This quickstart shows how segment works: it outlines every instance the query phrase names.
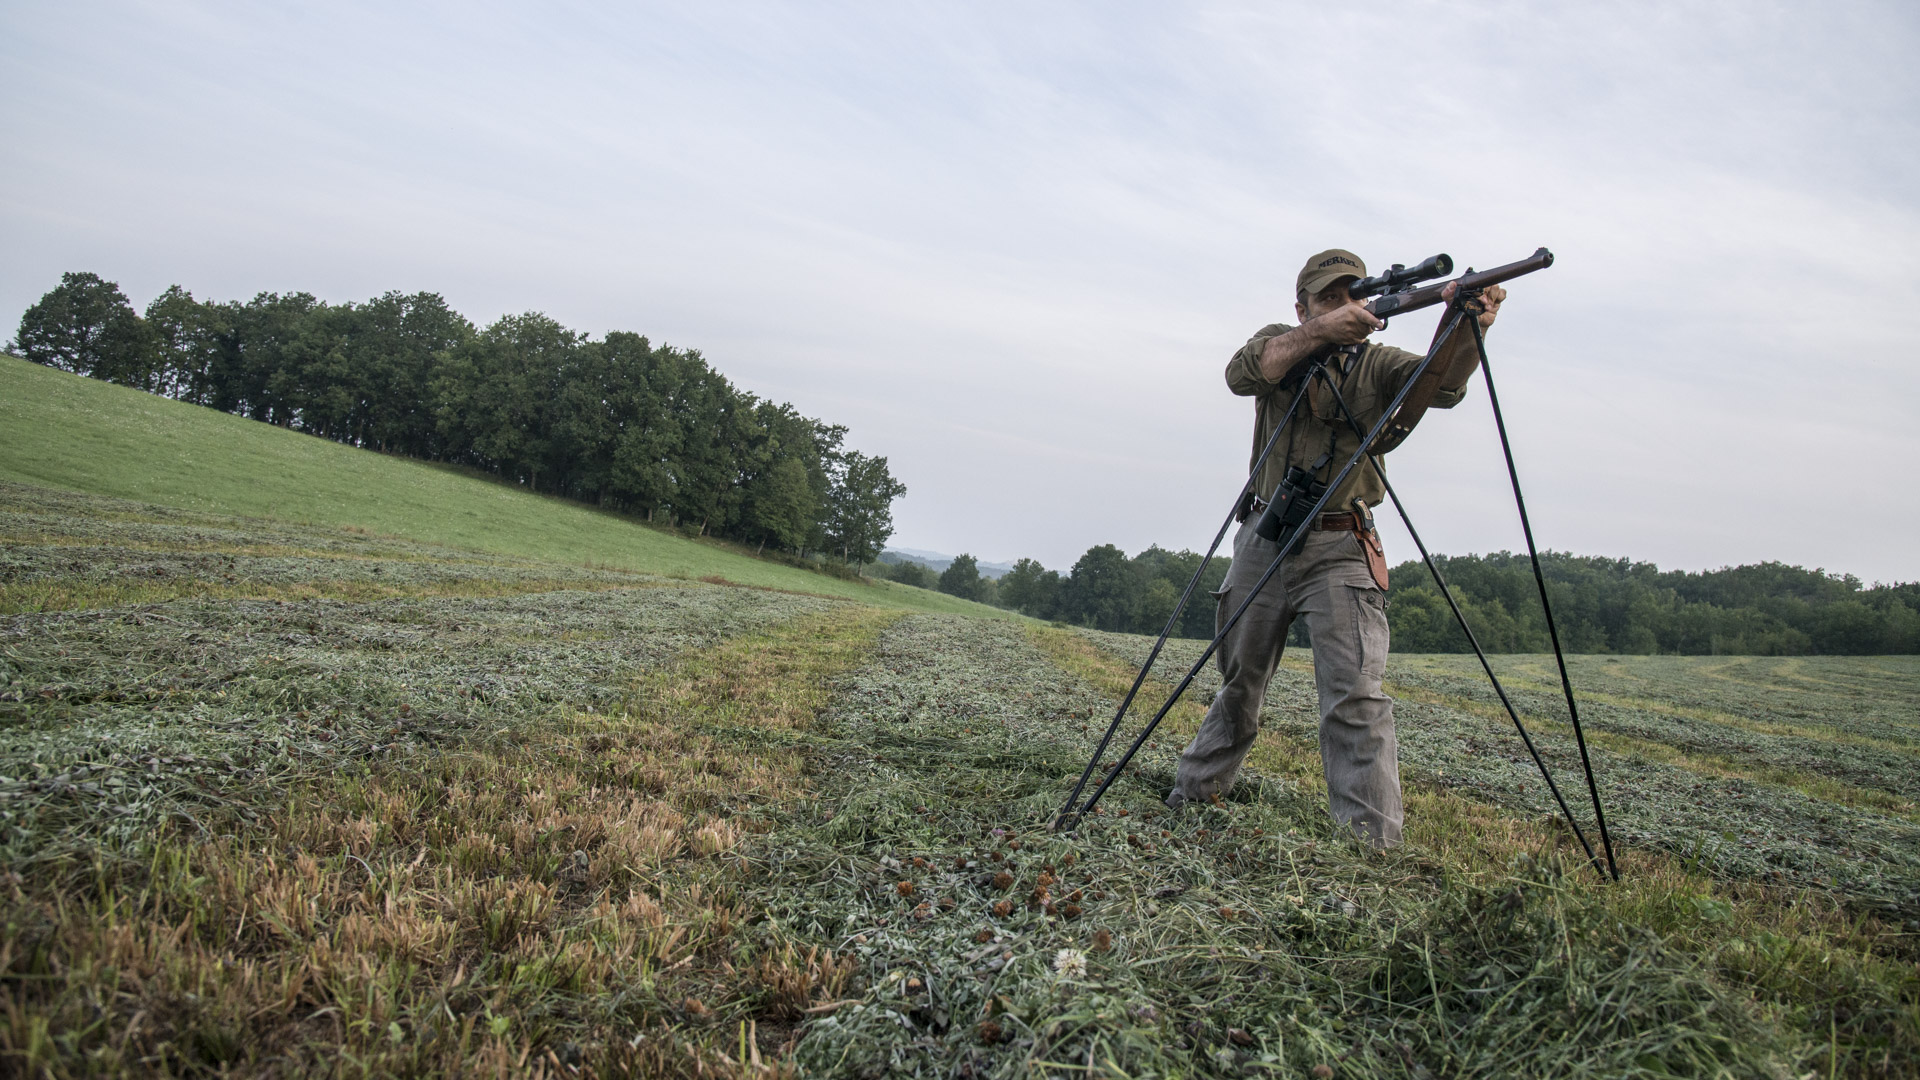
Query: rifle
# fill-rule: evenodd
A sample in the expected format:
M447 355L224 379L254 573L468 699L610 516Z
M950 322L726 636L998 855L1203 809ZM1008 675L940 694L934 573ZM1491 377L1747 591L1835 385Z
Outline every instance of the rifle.
M1553 265L1554 255L1543 246L1527 258L1477 273L1470 269L1456 280L1415 287L1415 283L1450 274L1453 266L1450 256L1441 253L1411 268L1395 263L1386 274L1360 279L1349 285L1349 294L1355 299L1373 297L1364 306L1383 323L1390 317L1443 303L1442 293L1449 284L1457 284L1461 298L1469 298L1488 286L1499 284ZM1408 436L1430 406L1447 371L1442 364L1429 365L1403 399L1391 419L1367 449L1370 454L1386 453L1398 446Z
M1392 316L1428 307L1442 302L1442 292L1448 284L1457 284L1462 291L1477 291L1552 266L1555 256L1542 246L1530 257L1477 273L1471 269L1454 282L1439 282L1419 288L1411 287L1417 282L1443 276L1452 272L1453 262L1447 254L1436 255L1411 268L1395 263L1386 274L1356 280L1349 287L1349 293L1355 300L1376 297L1366 303L1367 310L1383 321Z

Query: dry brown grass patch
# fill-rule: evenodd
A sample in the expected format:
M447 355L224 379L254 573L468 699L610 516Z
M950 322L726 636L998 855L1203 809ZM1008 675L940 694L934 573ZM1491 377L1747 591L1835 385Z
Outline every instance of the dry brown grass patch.
M220 1072L238 1075L622 1075L767 1075L792 1022L845 990L852 967L830 953L757 939L736 893L742 866L733 855L759 802L796 795L805 785L798 753L780 734L805 727L828 699L831 677L862 659L893 614L843 608L721 645L645 678L612 714L563 711L548 730L309 788L262 824L203 841L180 833L156 837L141 864L105 861L10 885L0 957L0 1052L10 1071L39 1076Z

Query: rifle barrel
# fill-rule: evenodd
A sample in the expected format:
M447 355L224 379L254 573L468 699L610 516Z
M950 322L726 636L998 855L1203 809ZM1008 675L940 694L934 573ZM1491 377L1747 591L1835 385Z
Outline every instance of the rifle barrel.
M1533 255L1521 260L1481 272L1470 272L1454 280L1463 289L1477 289L1511 280L1552 265L1555 256L1542 246ZM1442 290L1450 282L1440 282L1413 290L1375 297L1365 306L1372 314L1382 319L1442 303Z

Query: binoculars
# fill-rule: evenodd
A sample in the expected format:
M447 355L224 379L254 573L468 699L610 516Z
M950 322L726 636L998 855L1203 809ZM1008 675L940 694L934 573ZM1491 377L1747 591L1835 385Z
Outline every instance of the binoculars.
M1327 490L1327 486L1306 470L1297 466L1290 466L1255 527L1256 534L1266 540L1283 545L1287 536L1302 523Z

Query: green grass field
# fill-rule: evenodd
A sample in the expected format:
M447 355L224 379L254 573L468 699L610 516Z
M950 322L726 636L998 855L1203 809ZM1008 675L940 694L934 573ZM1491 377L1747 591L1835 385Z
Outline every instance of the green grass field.
M1098 814L1067 835L1045 828L1149 642L1020 621L882 606L896 595L772 566L477 481L367 454L368 483L418 470L449 507L509 497L530 506L504 541L406 533L406 500L325 488L327 465L273 467L339 499L330 516L247 502L284 440L351 457L356 452L219 416L159 414L232 489L217 505L153 494L192 476L162 463L117 388L84 385L64 404L18 400L31 372L0 403L5 475L0 508L0 1072L29 1076L1384 1077L1920 1077L1920 841L1911 764L1920 749L1920 672L1910 658L1573 657L1624 877L1606 884L1585 863L1466 656L1393 656L1388 673L1401 730L1408 844L1386 855L1360 849L1326 819L1305 654L1288 656L1244 780L1222 804L1169 814L1158 802L1207 688L1179 705ZM1577 787L1547 663L1524 655L1497 660L1562 778ZM792 575L794 591L708 584L709 555ZM150 479L81 494L95 459L113 454ZM579 553L590 528L639 533L627 563ZM71 448L57 469L19 459L51 437ZM594 521L542 548L546 513ZM693 564L677 571L644 563L647 541ZM19 416L40 417L42 438L17 435Z
M886 582L844 580L761 560L716 543L699 542L572 502L542 496L448 467L382 455L7 357L0 357L0 479L123 498L188 510L355 529L449 547L687 578L719 576L740 584L812 592L907 609L1007 615L954 597Z

